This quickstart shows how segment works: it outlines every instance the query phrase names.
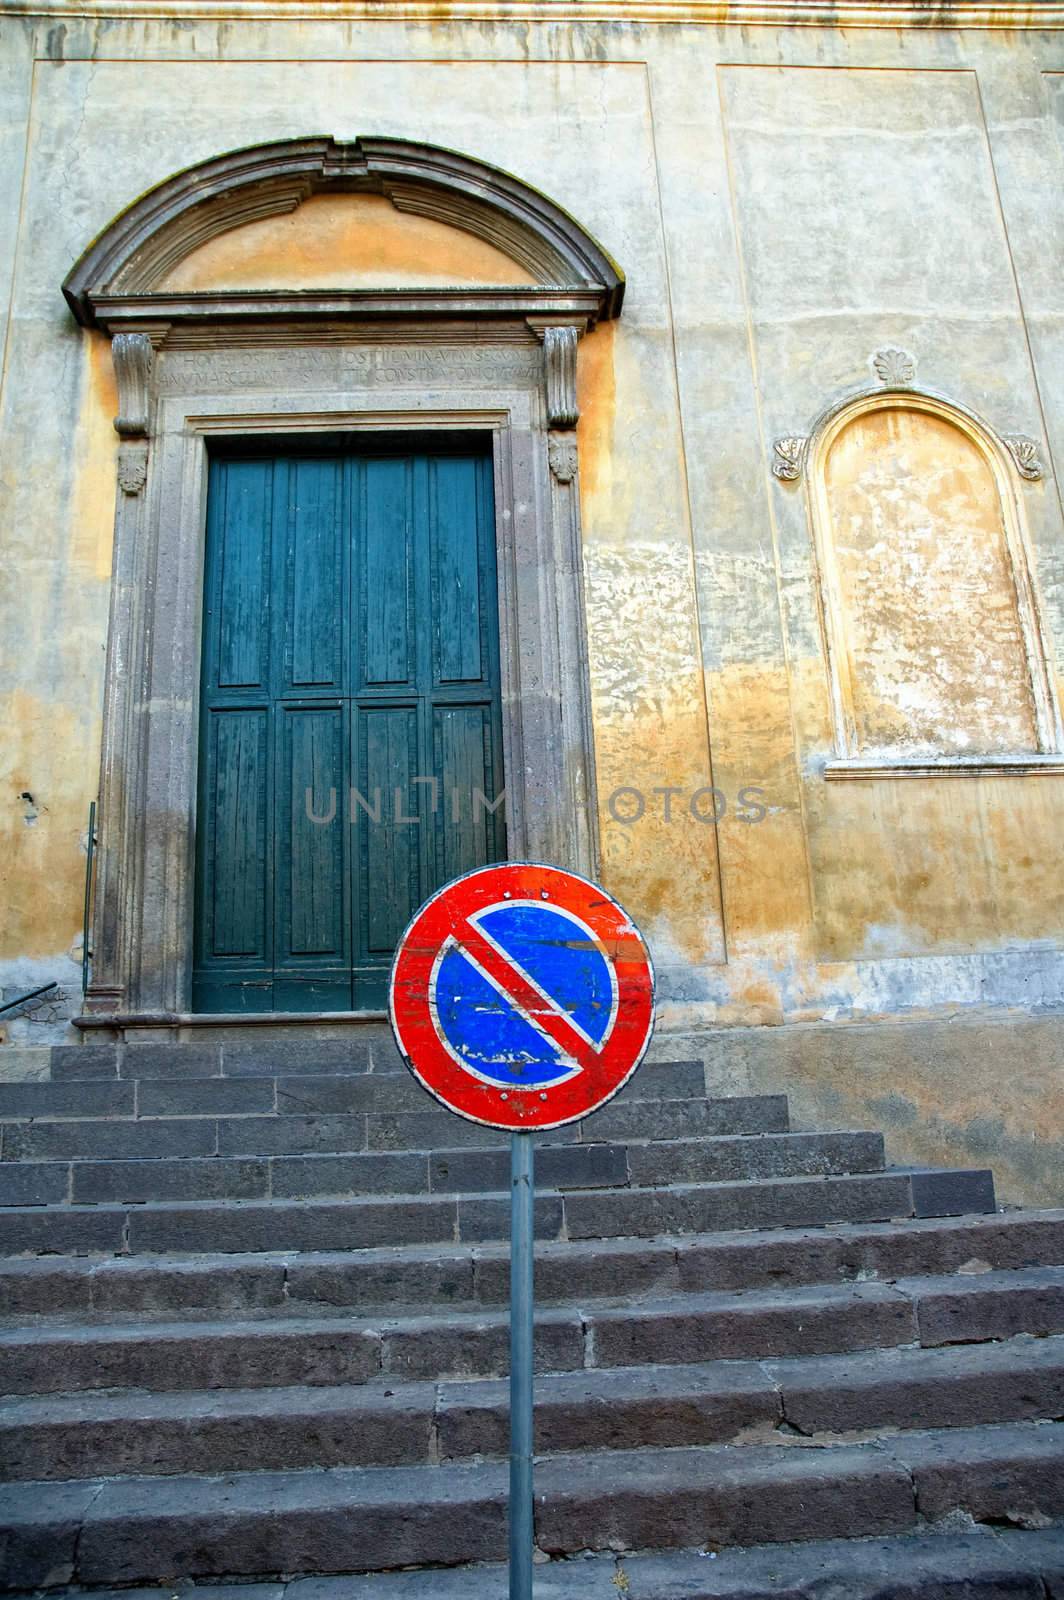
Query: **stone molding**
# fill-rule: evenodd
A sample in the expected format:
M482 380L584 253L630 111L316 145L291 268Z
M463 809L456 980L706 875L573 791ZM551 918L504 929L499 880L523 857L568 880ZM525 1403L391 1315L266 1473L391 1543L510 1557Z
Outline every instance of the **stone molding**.
M773 476L782 481L793 481L801 477L806 446L808 442L807 436L783 436L775 440L773 446L774 459L772 465Z
M552 428L574 428L579 418L576 390L578 329L572 325L548 326L543 332L548 421Z
M331 14L345 20L423 21L435 25L448 21L544 21L550 23L691 23L712 26L843 29L856 28L933 31L964 29L1055 31L1064 28L1064 2L1051 0L953 0L948 6L923 0L836 0L707 0L531 0L341 0ZM321 20L321 0L4 0L6 13L37 16L236 20Z
M826 432L833 429L841 415L871 405L891 404L936 410L950 418L972 437L989 440L999 456L1025 480L1035 481L1044 477L1038 442L1026 434L1003 434L970 408L931 388L915 385L915 361L903 351L884 348L870 360L880 382L848 393L821 412L808 432L783 435L773 440L772 474L783 483L801 479Z
M117 483L122 495L135 496L140 494L146 484L149 453L149 424L151 401L151 383L154 354L151 339L144 332L118 332L111 340L112 361L119 395L119 413L114 419L114 427L121 440L116 461Z
M904 759L885 759L861 758L831 760L824 765L823 774L826 781L900 779L933 779L945 777L996 777L1010 775L1064 775L1064 754L1050 754L1017 756L988 754L977 757L950 756Z
M143 332L121 332L114 335L111 342L112 360L117 382L119 398L119 413L114 419L115 430L123 438L144 437L148 431L151 374L153 358L153 348L150 338Z
M559 299L592 322L619 314L624 292L623 274L599 244L566 212L521 180L472 157L423 143L374 136L343 143L325 135L274 142L226 153L179 172L146 193L113 220L80 257L62 286L74 317L85 327L145 313L161 317L284 314L341 314L370 308L370 314L463 314L502 314L520 307L550 311ZM306 198L325 192L384 194L397 210L429 218L480 237L524 267L537 282L528 288L349 292L345 294L277 294L239 291L175 296L159 292L159 286L178 263L210 239L253 220L294 211Z
M878 383L889 388L908 388L916 382L916 360L907 352L894 347L879 349L870 359L870 364Z
M1003 436L1003 442L1007 448L1020 475L1025 479L1033 481L1041 480L1043 474L1043 467L1038 455L1038 446L1036 441L1025 435Z
M154 336L185 324L195 328L224 321L234 325L300 318L309 324L326 319L360 319L382 324L399 320L484 321L548 315L578 318L582 326L594 325L601 307L602 289L594 287L531 286L435 288L369 288L345 290L278 290L126 294L94 293L89 297L94 325L110 330L142 327Z

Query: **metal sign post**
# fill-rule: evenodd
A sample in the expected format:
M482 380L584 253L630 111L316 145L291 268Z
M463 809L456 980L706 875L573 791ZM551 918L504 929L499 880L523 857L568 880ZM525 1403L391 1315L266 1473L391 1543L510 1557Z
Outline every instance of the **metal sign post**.
M534 1533L533 1467L534 1185L533 1132L581 1120L611 1099L633 1075L645 1052L653 1026L654 976L648 950L627 913L600 886L569 872L538 863L510 862L474 870L437 891L416 913L398 945L391 973L389 1011L398 1048L421 1085L452 1112L483 1126L511 1132L510 1600L532 1600Z
M510 1567L509 1600L532 1600L534 1528L533 1511L533 1370L534 1306L534 1162L533 1135L529 1132L513 1132L511 1140L511 1259L509 1551Z

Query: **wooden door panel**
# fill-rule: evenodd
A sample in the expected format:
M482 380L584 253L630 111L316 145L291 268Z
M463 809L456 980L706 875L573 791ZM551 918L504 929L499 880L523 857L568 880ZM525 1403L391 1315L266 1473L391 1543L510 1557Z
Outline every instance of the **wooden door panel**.
M371 449L291 449L273 456L220 457L212 463L208 507L193 1004L201 1011L381 1009L395 942L426 894L462 871L506 855L503 808L491 809L503 789L491 462L485 452L436 446L405 449L373 439Z
M196 915L197 968L193 988L194 1009L234 1011L271 1009L272 1003L272 923L266 894L271 850L270 807L270 712L266 706L255 708L222 707L209 712L202 739Z

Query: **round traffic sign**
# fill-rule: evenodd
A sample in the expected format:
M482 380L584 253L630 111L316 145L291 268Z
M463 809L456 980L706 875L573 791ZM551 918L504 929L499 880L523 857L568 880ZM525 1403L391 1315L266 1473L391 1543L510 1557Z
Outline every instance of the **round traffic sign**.
M630 916L601 887L573 873L542 864L513 862L476 869L438 890L416 913L399 943L392 966L389 995L390 1020L401 1053L420 1083L449 1109L474 1122L506 1130L550 1128L581 1119L613 1097L636 1070L648 1044L653 1024L654 974L649 952Z

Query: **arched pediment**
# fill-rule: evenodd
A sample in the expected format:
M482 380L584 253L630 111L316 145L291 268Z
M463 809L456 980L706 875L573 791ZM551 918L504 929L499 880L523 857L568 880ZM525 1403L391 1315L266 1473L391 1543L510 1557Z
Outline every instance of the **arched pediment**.
M90 245L65 279L63 291L79 323L91 327L135 303L142 310L152 304L168 315L184 262L224 234L293 212L315 195L383 195L396 211L463 231L518 269L500 278L510 301L531 312L551 310L560 297L594 321L618 314L623 296L624 277L602 247L568 213L521 180L474 158L435 146L388 138L362 138L348 144L319 136L261 145L224 154L182 171L146 193L125 210ZM204 291L180 289L186 305ZM280 297L284 290L271 288L255 294ZM219 294L210 293L211 308L218 309Z

